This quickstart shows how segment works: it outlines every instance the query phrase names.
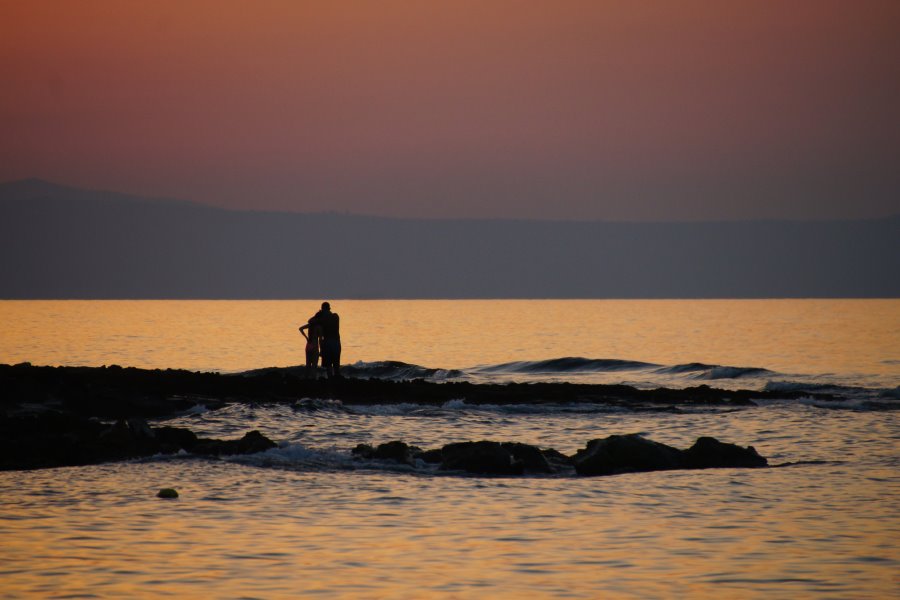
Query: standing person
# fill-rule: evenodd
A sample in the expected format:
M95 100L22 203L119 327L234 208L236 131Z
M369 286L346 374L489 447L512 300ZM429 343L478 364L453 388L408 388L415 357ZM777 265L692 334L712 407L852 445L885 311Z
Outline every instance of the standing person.
M321 335L321 350L322 362L328 378L339 378L341 348L339 320L338 314L332 312L328 301L322 303L321 308L308 322L312 325L320 327Z
M320 352L321 326L309 322L299 328L301 334L307 341L305 349L306 359L306 372L307 378L315 378ZM309 330L309 336L304 330Z

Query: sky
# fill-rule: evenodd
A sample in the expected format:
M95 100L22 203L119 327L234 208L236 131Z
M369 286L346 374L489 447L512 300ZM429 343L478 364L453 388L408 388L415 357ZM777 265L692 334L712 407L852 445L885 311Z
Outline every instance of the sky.
M82 187L194 200L227 208L351 213L403 217L607 220L701 220L870 218L900 213L900 2L872 0L530 1L261 0L257 2L176 0L47 2L0 0L0 181L34 177Z

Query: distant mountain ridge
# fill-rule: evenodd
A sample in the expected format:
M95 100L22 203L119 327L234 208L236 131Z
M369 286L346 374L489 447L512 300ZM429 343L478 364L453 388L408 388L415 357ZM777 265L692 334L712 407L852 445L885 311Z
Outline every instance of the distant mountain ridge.
M34 179L0 184L0 298L644 298L777 297L900 297L900 216L873 220L652 223L396 219L353 215L234 211L191 202L85 190Z

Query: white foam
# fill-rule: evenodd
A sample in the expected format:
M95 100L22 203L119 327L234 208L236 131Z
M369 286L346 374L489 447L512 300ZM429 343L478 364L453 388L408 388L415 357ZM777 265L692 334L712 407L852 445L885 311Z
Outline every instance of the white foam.
M434 410L434 406L411 403L398 403L396 404L370 405L355 405L347 407L347 412L354 414L376 416L401 416L430 409Z
M292 407L297 410L311 410L315 411L322 410L340 412L345 412L344 404L339 400L331 399L313 398L305 397L295 401Z
M337 451L315 450L306 447L299 443L285 442L276 447L256 454L228 456L224 458L230 462L266 467L299 467L321 469L344 469L353 467L353 461L349 455Z

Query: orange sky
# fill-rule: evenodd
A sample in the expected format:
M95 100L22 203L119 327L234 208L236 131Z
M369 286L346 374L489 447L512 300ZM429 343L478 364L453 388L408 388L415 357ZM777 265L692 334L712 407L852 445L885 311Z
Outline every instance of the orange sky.
M857 1L500 2L106 1L46 2L0 0L0 181L35 176L80 186L193 199L223 206L311 211L334 210L399 216L656 219L877 216L900 210L900 1Z

